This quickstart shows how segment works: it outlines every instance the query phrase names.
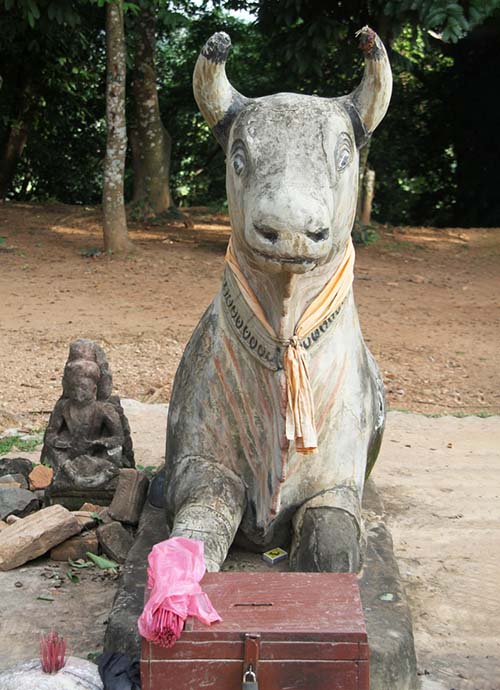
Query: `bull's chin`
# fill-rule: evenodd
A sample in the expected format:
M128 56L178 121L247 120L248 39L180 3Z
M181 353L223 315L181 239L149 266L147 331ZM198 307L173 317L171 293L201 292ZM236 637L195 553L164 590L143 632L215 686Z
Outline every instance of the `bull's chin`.
M264 269L269 272L278 273L284 272L298 274L303 274L312 270L322 261L318 258L300 257L291 257L268 254L255 249L255 261Z

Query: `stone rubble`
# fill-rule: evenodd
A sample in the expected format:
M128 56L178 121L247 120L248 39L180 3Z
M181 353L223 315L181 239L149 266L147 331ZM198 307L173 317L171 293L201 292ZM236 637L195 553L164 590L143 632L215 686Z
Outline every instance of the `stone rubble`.
M17 567L46 553L53 547L73 536L81 531L78 521L68 510L58 504L41 510L15 523L0 533L0 570L10 570Z
M41 464L40 465L36 465L30 473L28 478L31 491L47 489L50 485L52 481L54 472L52 468Z
M111 559L121 564L125 562L128 553L134 541L134 537L120 522L116 521L108 524L102 525L97 529L97 537L103 552Z
M149 481L146 475L142 472L129 468L120 469L118 483L113 499L109 508L109 514L114 520L134 526L138 524L149 486Z
M12 514L19 517L23 517L39 509L40 504L38 498L31 492L25 489L12 487L2 487L0 491L0 519L4 519Z
M33 468L33 464L30 460L20 457L9 457L7 458L0 458L0 477L5 475L14 474L22 474L27 481L29 475Z
M98 554L99 545L95 531L91 531L73 536L57 546L51 549L50 554L50 559L57 561L66 561L69 559L75 561L79 559L87 559L87 552Z

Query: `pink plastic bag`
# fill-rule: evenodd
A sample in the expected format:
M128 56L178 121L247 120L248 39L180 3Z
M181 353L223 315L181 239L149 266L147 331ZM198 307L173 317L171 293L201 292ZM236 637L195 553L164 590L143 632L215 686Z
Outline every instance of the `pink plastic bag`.
M213 607L208 597L202 590L199 584L206 571L203 542L181 537L173 537L154 546L148 557L148 585L150 596L138 621L139 631L143 638L165 647L171 647L181 635L185 621L188 616L195 616L206 625L222 620Z

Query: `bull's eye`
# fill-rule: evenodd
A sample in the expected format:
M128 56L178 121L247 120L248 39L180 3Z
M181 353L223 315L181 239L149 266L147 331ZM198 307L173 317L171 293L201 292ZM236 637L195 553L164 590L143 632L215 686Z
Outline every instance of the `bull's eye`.
M233 167L235 172L238 176L242 174L246 164L246 158L244 150L242 148L238 148L233 155Z
M340 135L338 140L335 152L335 160L337 169L340 173L347 167L351 160L352 156L352 143L350 137L345 133Z

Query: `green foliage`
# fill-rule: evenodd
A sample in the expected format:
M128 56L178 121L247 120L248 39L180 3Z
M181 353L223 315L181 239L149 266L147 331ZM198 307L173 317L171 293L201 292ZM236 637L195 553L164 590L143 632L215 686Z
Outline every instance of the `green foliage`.
M367 225L363 224L356 220L351 234L354 243L361 245L366 246L375 242L380 239L379 235L376 231L375 227L371 225Z
M41 437L38 437L30 439L22 440L19 435L17 435L0 439L0 456L7 454L13 449L23 452L32 452L41 442Z
M237 89L249 97L287 90L329 97L349 93L360 82L362 63L354 32L367 22L376 29L388 46L394 74L394 92L388 114L371 141L370 165L376 171L375 217L384 222L425 224L499 224L500 209L494 171L500 153L492 135L496 130L495 85L499 75L500 0L353 0L348 3L319 3L312 0L217 0L212 8L184 0L136 0L125 5L130 65L133 61L135 19L139 12L155 10L158 20L157 67L162 119L173 139L171 182L175 202L184 205L207 205L219 210L226 203L224 155L197 109L192 93L192 71L201 46L214 31L225 30L231 35L233 46L227 66L228 76ZM2 81L0 104L0 156L10 131L30 130L10 195L15 198L54 199L70 203L99 203L102 191L102 164L105 147L105 83L104 6L108 0L0 0L0 58ZM251 24L226 13L228 8L254 10L258 20ZM127 199L131 196L132 173L129 154L126 176Z
M412 18L423 30L438 32L444 41L450 41L456 43L474 28L482 23L498 9L499 5L498 0L468 0L464 2L455 2L448 0L390 0L385 3L384 13L392 18L402 17L406 19Z
M118 563L110 559L95 554L91 552L86 552L86 556L100 569L108 571L113 574L116 574L119 567Z
M75 8L74 3L69 0L3 0L3 5L6 11L10 11L17 12L30 29L35 29L35 25L40 24L44 31L51 22L55 22L60 26L76 27L80 22L80 14Z

